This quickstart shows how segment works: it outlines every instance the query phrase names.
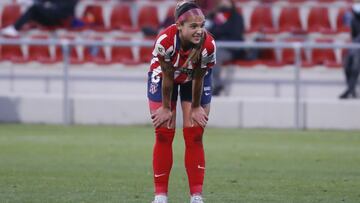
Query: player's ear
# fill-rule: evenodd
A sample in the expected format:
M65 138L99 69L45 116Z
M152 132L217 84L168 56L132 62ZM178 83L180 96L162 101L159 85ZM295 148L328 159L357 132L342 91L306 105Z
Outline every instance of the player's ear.
M182 26L180 22L176 22L176 26L179 31L182 29Z

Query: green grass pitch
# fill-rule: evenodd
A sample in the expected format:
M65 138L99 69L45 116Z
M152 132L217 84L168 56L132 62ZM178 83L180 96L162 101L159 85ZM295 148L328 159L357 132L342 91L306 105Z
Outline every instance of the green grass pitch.
M43 203L101 203L105 202L138 203L150 203L153 197L152 173L151 165L154 137L152 127L136 126L127 127L119 126L73 126L69 127L34 125L4 125L0 126L0 203L26 203L30 202ZM306 203L322 202L327 203L351 202L356 203L360 202L360 131L307 131L252 129L216 129L208 128L204 139L207 163L204 191L205 203L245 203L260 202L287 203L291 202ZM189 203L187 180L183 162L184 144L180 129L178 130L174 144L174 163L170 180L169 203Z

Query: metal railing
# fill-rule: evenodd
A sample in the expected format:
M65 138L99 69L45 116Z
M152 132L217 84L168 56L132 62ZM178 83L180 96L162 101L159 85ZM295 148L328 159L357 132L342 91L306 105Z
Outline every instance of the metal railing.
M69 84L70 80L69 75L70 53L70 46L96 46L127 47L152 46L154 42L152 41L137 41L119 40L114 42L83 40L70 41L66 39L48 39L44 40L14 39L8 39L0 38L0 45L41 45L46 46L53 45L62 47L63 57L63 76L62 74L63 86L62 100L63 106L63 125L70 125L70 117L69 94ZM302 110L300 90L301 90L301 66L302 62L301 53L301 49L336 49L340 48L351 49L360 49L360 44L350 43L333 43L329 44L309 42L299 43L301 42L291 42L287 43L271 42L217 42L217 47L228 48L233 48L237 49L242 48L257 48L261 49L272 48L276 49L279 48L286 48L293 49L295 54L294 73L294 90L295 94L294 99L295 104L294 126L297 129L303 129L303 123L301 123L303 115L301 115Z

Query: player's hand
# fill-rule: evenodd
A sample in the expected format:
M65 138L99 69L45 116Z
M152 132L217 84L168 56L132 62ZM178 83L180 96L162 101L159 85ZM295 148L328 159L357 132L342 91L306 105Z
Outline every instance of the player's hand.
M193 127L196 122L199 126L204 127L207 125L208 117L203 107L196 107L191 109L191 119L192 125Z
M172 113L170 109L162 107L161 107L157 109L151 116L152 121L155 128L159 127L165 123L166 121L167 123L167 127L170 128L171 121L172 117Z

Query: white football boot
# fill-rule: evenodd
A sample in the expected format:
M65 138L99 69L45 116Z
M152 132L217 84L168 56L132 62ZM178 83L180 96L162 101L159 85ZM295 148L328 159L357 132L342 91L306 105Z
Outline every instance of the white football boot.
M155 195L154 201L151 202L154 203L168 203L167 198L167 196L165 195Z
M193 195L192 197L191 195L190 203L204 203L203 199L201 195Z
M0 31L2 35L10 37L15 37L19 36L19 32L16 30L14 26L9 26L5 28Z

